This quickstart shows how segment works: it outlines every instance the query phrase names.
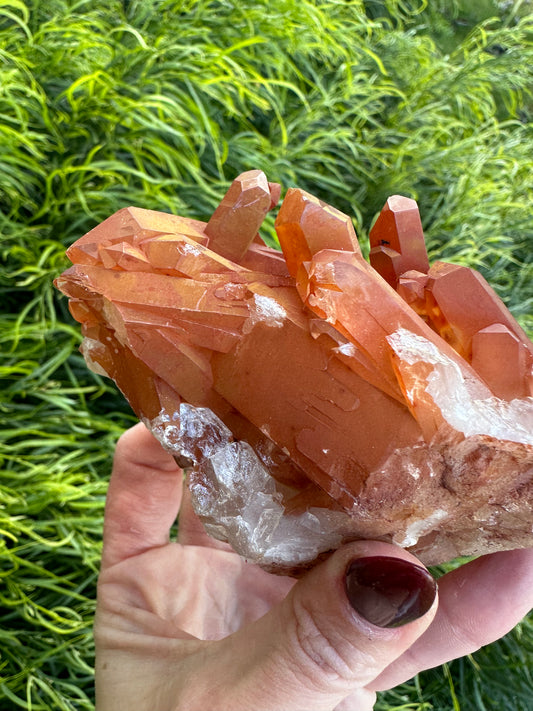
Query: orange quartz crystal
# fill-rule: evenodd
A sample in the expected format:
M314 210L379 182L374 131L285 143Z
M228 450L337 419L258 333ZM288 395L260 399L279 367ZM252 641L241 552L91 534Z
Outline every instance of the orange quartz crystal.
M346 541L367 537L394 542L432 564L464 555L533 545L533 345L485 280L472 269L438 262L429 266L417 204L407 197L391 196L370 232L370 265L362 258L351 218L300 189L288 189L275 222L282 253L267 246L257 233L266 214L278 202L281 186L268 182L263 172L255 170L239 175L208 223L137 208L124 208L80 239L66 252L73 264L55 283L69 298L72 316L83 324L83 353L90 368L114 379L139 417L189 471L189 483L196 512L212 536L229 541L240 554L272 571L295 573Z

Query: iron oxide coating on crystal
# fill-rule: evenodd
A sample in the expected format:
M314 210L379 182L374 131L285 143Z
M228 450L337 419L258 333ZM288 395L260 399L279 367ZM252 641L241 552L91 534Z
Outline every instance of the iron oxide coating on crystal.
M362 258L351 218L300 189L288 189L275 221L282 253L265 245L258 233L262 220L279 200L281 186L269 182L262 171L253 170L238 176L208 223L133 207L120 210L71 246L67 253L74 265L56 280L84 334L82 351L90 368L115 380L138 416L182 465L191 465L188 477L195 509L211 536L228 541L240 555L275 572L295 574L346 541L367 538L391 541L410 550L428 565L453 558L533 545L533 344L481 275L468 267L428 261L417 204L407 197L391 196L370 232L370 265Z

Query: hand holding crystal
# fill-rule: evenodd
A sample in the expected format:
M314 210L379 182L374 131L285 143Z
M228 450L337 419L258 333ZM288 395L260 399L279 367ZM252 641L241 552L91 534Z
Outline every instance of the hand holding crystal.
M103 554L95 628L97 709L101 711L305 711L333 709L371 711L377 690L389 688L422 670L469 653L508 632L533 605L533 552L529 550L502 552L485 556L440 578L438 600L432 578L410 553L387 543L363 540L345 545L298 580L273 574L245 561L225 545L207 536L192 510L180 468L141 423L124 434L117 447L106 507ZM179 514L178 540L170 541L170 530Z

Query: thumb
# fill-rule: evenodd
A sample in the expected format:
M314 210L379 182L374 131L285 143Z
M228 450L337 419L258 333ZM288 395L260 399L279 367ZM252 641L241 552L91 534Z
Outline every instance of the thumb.
M434 580L418 560L404 550L382 542L369 541L353 543L343 547L301 579L282 602L261 619L224 641L230 642L237 696L233 708L259 709L263 711L330 710L335 708L364 710L372 708L376 696L364 688L411 646L430 624L436 611L437 588Z

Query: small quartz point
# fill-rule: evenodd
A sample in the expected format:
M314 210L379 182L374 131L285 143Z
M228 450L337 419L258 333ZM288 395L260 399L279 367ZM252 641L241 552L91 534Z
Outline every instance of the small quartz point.
M205 228L205 233L209 238L209 245L212 250L228 259L239 262L246 253L249 247L256 236L265 216L278 202L280 193L279 185L268 182L264 173L258 170L252 170L242 174L236 178L222 201L213 214Z
M395 195L388 199L369 234L371 248L370 253L370 264L392 287L396 288L401 275L411 270L427 273L429 269L429 263L425 245L423 230L417 204L414 200L403 196Z
M428 261L418 207L412 198L391 196L370 231L370 264L363 258L351 218L299 188L288 189L275 221L282 252L266 246L259 233L263 218L278 203L280 188L257 169L238 175L208 223L131 206L118 211L72 245L67 253L73 264L55 283L69 298L70 313L82 324L82 352L91 370L114 379L139 417L187 471L194 509L210 535L230 543L241 556L274 572L296 575L346 541L370 538L393 542L414 552L426 564L442 563L455 557L533 546L533 344L481 275L468 267Z

